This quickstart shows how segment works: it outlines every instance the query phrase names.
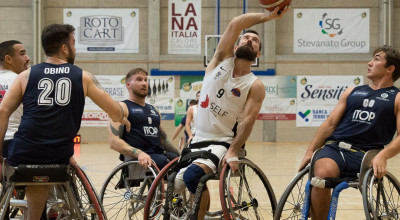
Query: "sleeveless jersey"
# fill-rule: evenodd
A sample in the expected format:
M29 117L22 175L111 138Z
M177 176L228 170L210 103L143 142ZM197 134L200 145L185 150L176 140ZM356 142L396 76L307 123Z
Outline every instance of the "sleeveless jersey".
M193 105L192 107L193 111L193 118L190 125L191 129L192 135L194 135L196 131L196 125L197 113L198 107L197 105Z
M23 111L23 105L21 104L11 115L9 119L8 127L4 138L5 140L9 140L13 138L14 134L17 130L20 123ZM5 94L10 88L13 82L17 76L17 74L9 70L0 70L0 104Z
M160 142L160 133L159 129L161 120L159 114L155 108L151 105L146 103L144 107L136 103L129 100L122 101L126 104L129 112L128 120L131 122L131 129L129 133L124 132L122 139L123 140L130 145L143 151L148 154L159 154L163 153Z
M394 111L395 102L395 98L399 90L395 86L374 90L367 85L362 85L364 86L355 87L346 100L346 106L345 113L339 125L328 139L350 143L365 150L377 148L382 148L391 141L396 131L396 119Z
M235 134L233 130L236 123L240 123L242 121L245 104L247 99L248 93L252 85L257 78L253 73L250 73L240 77L233 77L234 61L234 57L226 59L222 62L213 70L209 73L205 75L199 99L196 124L196 134L193 139L192 143L204 141L218 141L230 143L232 142Z
M21 163L34 164L69 163L70 158L74 152L74 146L73 139L76 135L80 127L85 100L84 91L82 83L82 69L68 63L64 64L58 64L42 63L32 67L30 73L26 89L22 101L24 105L23 111L23 115L19 129L14 136L14 140L9 148L9 156L8 160L11 165L17 165Z

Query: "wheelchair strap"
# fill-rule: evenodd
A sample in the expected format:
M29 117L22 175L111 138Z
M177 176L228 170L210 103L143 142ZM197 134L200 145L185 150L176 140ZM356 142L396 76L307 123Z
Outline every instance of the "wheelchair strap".
M209 146L212 145L221 145L228 149L229 149L230 145L230 144L226 142L210 141L203 141L205 142L191 143L189 144L189 148L192 149L204 148Z
M209 159L214 163L217 168L219 163L219 158L214 154L208 151L197 151L195 152L187 152L187 153L182 155L177 164L175 165L174 170L177 171L180 169L189 165L195 160L199 158L208 159Z

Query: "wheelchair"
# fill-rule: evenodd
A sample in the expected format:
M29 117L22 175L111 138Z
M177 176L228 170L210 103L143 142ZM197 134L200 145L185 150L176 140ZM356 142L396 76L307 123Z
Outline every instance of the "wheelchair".
M397 179L389 172L382 178L378 179L374 178L373 168L370 167L371 160L378 154L379 150L370 150L365 153L361 165L360 172L357 178L350 179L346 178L328 178L325 180L325 188L333 188L332 197L329 210L328 219L335 219L339 193L346 188L351 187L358 189L361 193L365 215L367 220L389 219L400 219L400 185ZM311 187L317 179L312 176L313 172L313 165L315 162L315 156L320 149L318 149L314 154L309 165L297 174L291 181L285 190L280 199L274 216L274 220L285 219L307 219L310 207L311 195Z
M180 168L185 167L197 158L208 158L203 151L184 153L180 158L176 158L164 167L154 181L149 192L144 210L144 219L197 219L200 203L201 195L205 188L207 180L219 180L219 192L222 210L213 211L207 210L205 219L272 219L276 206L276 198L270 183L265 175L259 167L249 160L243 157L239 157L239 169L235 172L231 171L229 165L219 166L219 170L217 174L210 173L201 177L194 197L190 195L190 192L186 189L180 193L174 192L174 180ZM208 208L211 208L209 203Z
M102 220L107 219L101 206L94 188L89 179L82 169L77 164L55 164L25 165L21 164L16 167L9 166L5 160L2 169L2 181L0 211L0 219L9 218L25 219L28 208L26 199L24 201L25 193L25 186L30 185L52 185L43 215L41 219L46 219L50 213L54 219L95 219Z
M146 170L141 166L137 160L131 160L127 159L126 162L121 163L115 168L114 168L106 179L102 187L100 194L100 198L106 214L110 220L117 219L142 219L143 215L143 211L148 193L152 183L160 171L154 162Z

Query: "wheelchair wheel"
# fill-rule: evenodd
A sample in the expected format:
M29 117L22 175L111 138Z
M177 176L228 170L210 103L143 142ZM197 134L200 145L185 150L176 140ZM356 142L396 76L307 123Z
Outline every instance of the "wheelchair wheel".
M163 207L165 200L165 191L166 193L165 185L167 182L167 177L170 173L175 165L178 161L179 158L175 158L175 159L168 163L160 172L155 179L149 191L144 210L144 219L163 219L164 213L164 207ZM178 199L174 198L174 201L178 201Z
M374 176L373 170L371 167L366 173L363 182L362 195L364 208L367 220L392 219L400 219L400 186L399 181L389 172L383 177L377 180Z
M138 161L127 161L117 166L110 174L105 181L101 190L100 197L107 216L109 220L118 219L141 219L143 216L143 211L150 187L159 172L154 162L151 167L147 169L145 169L140 165Z
M268 180L259 167L249 160L244 158L239 160L239 169L233 174L231 171L228 164L225 164L220 175L220 196L223 214L226 220L237 219L259 219L272 218L274 212L277 204L274 192Z
M287 219L301 219L301 212L302 207L305 197L305 186L307 182L309 177L308 172L309 174L309 167L306 167L294 177L285 190L282 195L280 199L274 216L274 220Z
M101 206L100 206L98 198L94 188L87 176L84 172L79 166L75 164L71 164L71 169L69 169L70 181L70 186L74 198L68 198L65 187L61 185L56 185L51 188L47 202L46 207L46 213L47 217L59 219L73 219L78 218L79 215L75 212L74 207L73 200L77 205L79 210L84 219L101 220L105 220L104 212Z

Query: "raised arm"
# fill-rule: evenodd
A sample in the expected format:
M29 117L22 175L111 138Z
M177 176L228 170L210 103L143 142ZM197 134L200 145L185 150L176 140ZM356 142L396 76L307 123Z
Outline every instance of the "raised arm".
M149 155L139 149L132 146L127 143L123 140L121 138L123 137L124 127L120 122L114 122L113 120L109 119L109 126L107 127L108 131L109 140L110 148L126 156L130 156L131 157L136 158L139 160L139 164L145 167L151 165L151 159ZM129 113L126 104L121 102L119 104L123 110L125 115L129 116Z
M339 99L337 104L329 116L321 125L318 129L307 150L302 162L299 167L300 172L310 161L314 151L322 147L325 143L327 139L334 131L340 122L345 112L347 98L353 89L354 88L347 88L343 93Z
M113 100L109 94L103 89L97 79L90 73L86 71L83 71L83 82L84 88L86 95L92 99L94 103L104 110L114 122L119 122L125 125L128 132L130 131L130 124L127 119L127 115L125 115L123 110L117 101Z
M248 13L235 17L231 21L223 34L219 43L216 49L214 56L207 67L206 72L207 74L218 65L222 61L228 58L233 56L234 50L234 46L242 30L249 28L257 24L267 22L276 19L280 18L290 9L287 7L278 14L279 10L277 7L273 12L257 13Z

